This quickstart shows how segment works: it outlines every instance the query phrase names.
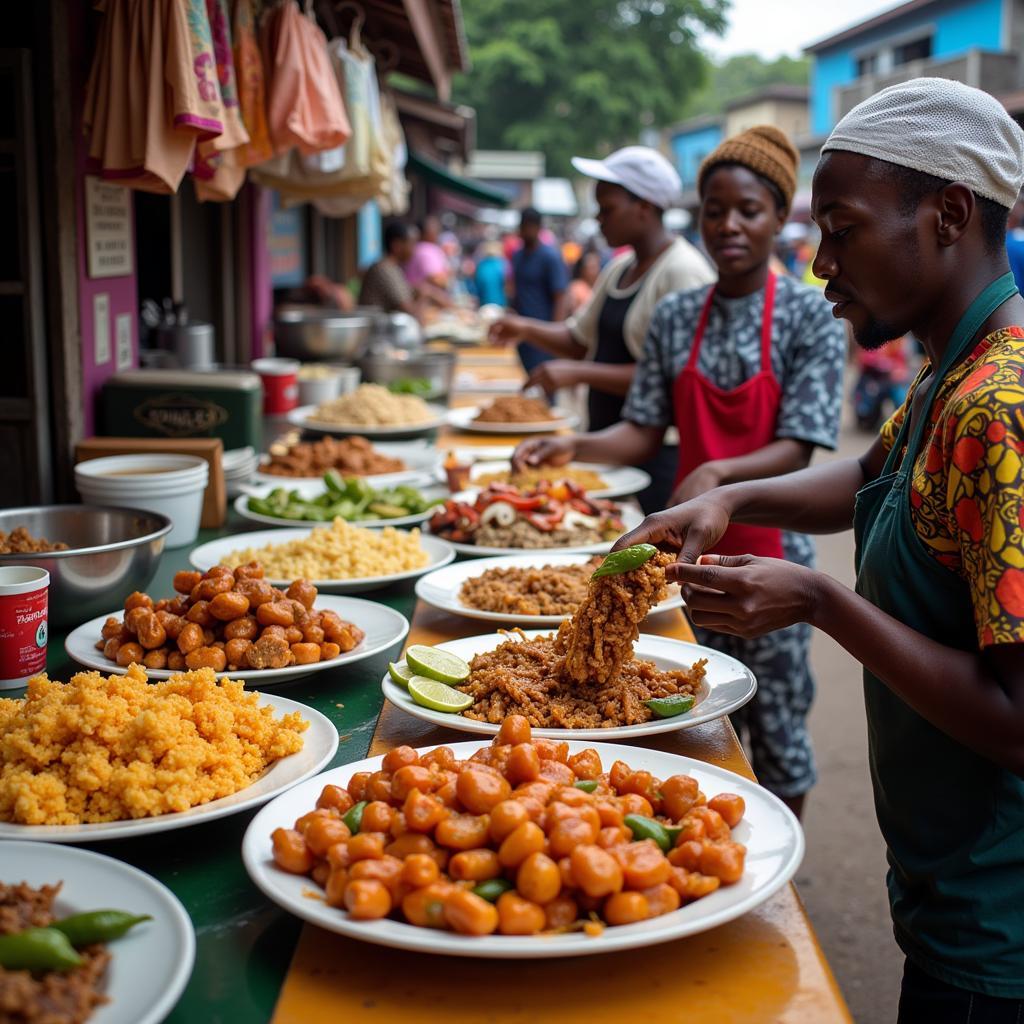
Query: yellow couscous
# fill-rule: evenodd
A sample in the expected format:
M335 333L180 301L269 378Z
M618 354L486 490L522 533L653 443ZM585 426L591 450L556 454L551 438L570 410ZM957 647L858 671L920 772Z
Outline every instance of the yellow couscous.
M329 527L315 529L306 537L282 543L234 551L221 560L231 566L253 561L262 564L266 577L275 580L307 579L316 581L349 579L384 576L418 569L428 564L430 558L420 543L420 530L401 531L388 526L378 532L355 527L339 518Z
M149 684L143 668L133 664L126 675L105 677L96 672L81 672L65 684L38 675L30 680L25 699L0 699L0 820L32 825L66 825L140 818L181 811L238 792L256 780L273 761L301 750L308 723L296 712L277 719L271 706L260 705L258 692L245 692L243 682L217 679L211 668L183 673L163 682Z

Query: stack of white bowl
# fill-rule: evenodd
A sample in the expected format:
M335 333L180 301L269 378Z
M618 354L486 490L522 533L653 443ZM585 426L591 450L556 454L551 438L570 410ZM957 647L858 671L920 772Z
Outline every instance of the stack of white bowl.
M245 485L252 483L260 458L252 446L224 451L222 462L227 495L230 499L243 493Z
M198 533L205 490L208 482L209 466L205 459L189 455L155 454L120 455L94 459L78 464L75 468L76 486L84 501L89 504L133 508L162 513L174 524L166 542L168 549L193 544Z

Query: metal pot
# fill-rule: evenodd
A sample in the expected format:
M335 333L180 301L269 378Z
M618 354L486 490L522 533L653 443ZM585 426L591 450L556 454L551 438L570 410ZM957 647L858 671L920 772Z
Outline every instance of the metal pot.
M452 352L430 351L409 351L399 348L373 350L359 361L363 381L389 386L400 380L418 379L428 381L431 388L419 396L431 401L447 397L452 389L456 355Z
M322 361L327 360L353 363L365 352L379 326L381 314L376 310L364 309L350 313L316 306L289 305L279 307L274 314L274 335L277 355L304 361Z
M99 615L117 610L128 595L147 586L154 575L172 523L165 515L141 510L81 504L14 508L0 511L0 529L8 533L18 526L24 526L32 536L67 543L69 550L19 554L0 554L0 565L28 565L43 568L49 573L49 622L52 627L74 626Z

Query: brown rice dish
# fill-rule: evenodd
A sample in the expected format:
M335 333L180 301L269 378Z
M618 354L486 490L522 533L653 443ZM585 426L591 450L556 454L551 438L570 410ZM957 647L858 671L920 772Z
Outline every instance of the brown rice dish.
M97 988L112 956L104 944L94 944L79 949L82 964L67 971L33 972L0 968L0 1020L6 1024L79 1024L88 1020L95 1008L110 1001ZM7 884L0 882L0 935L16 934L29 928L50 926L57 918L52 905L61 887L60 883L33 888L25 883Z
M398 472L406 469L406 463L401 459L382 454L364 437L355 436L339 439L328 437L312 442L301 442L291 445L270 446L270 462L260 467L261 473L285 477L321 477L330 470L335 470L344 476L367 476Z
M260 704L257 692L246 692L242 681L218 680L211 668L184 673L162 682L149 683L144 669L133 663L126 675L105 677L96 672L77 673L67 685L40 675L30 679L25 699L0 699L0 820L30 825L68 825L141 818L182 811L241 791L261 776L272 762L301 750L308 723L296 712L276 719L272 706Z
M664 567L671 559L662 553L635 570L591 581L585 600L571 619L561 624L557 634L527 640L521 631L494 650L477 655L470 663L470 677L457 688L474 698L474 704L462 714L468 718L500 725L509 715L523 715L534 728L609 728L649 722L653 715L644 701L678 695L698 695L707 662L699 660L688 670L660 670L653 663L635 659L632 648L650 606L665 596Z
M460 599L464 605L484 611L522 615L571 615L585 598L590 577L602 560L599 555L583 563L561 566L550 565L523 568L515 567L489 569L479 576L469 578L462 585Z
M608 486L607 482L598 474L591 470L580 469L570 466L553 466L529 467L514 473L510 470L502 470L472 476L472 483L476 486L484 487L494 483L510 484L522 489L537 487L542 482L569 481L586 491L602 490Z
M473 420L479 423L532 423L553 421L557 419L543 400L520 395L496 397L490 405L482 409Z

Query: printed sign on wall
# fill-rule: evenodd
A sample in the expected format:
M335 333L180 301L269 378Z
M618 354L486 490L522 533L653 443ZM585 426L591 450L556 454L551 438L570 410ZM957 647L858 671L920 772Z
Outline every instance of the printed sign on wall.
M85 176L86 227L89 277L94 279L127 276L133 272L132 232L132 206L129 188L105 182L94 176Z

